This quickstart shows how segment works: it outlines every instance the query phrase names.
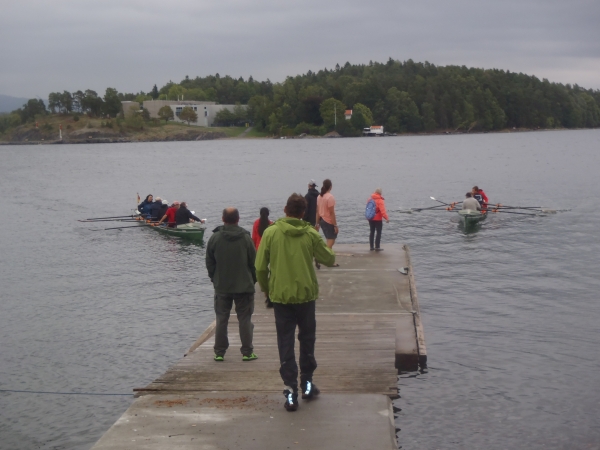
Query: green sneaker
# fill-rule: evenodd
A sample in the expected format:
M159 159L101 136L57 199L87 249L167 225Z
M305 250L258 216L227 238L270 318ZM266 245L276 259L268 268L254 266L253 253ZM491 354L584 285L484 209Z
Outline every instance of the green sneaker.
M224 356L215 354L214 356L214 360L218 362L223 362L224 360Z
M249 354L251 355L244 355L242 359L242 361L250 361L258 359L257 355L254 353Z

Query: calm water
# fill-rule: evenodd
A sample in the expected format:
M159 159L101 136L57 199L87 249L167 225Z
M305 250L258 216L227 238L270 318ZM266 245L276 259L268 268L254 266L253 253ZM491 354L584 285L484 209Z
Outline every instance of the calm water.
M140 144L0 147L0 189L5 216L0 241L0 389L70 393L87 395L0 392L0 449L89 449L130 404L132 397L88 394L127 394L157 377L176 361L212 320L211 289L204 270L204 248L179 242L140 228L98 232L102 225L78 223L79 218L127 214L135 204L136 192L185 201L212 226L217 224L223 206L234 205L241 209L242 225L249 229L261 206L270 206L273 218L280 216L286 197L293 191L305 192L308 179L332 178L341 228L340 242L367 242L367 223L362 217L367 196L381 185L389 210L433 205L430 195L446 201L460 200L471 185L482 185L492 202L572 210L545 217L495 214L473 233L463 233L454 214L445 212L391 213L391 224L384 224L383 245L408 243L412 250L431 368L427 374L405 374L400 381L399 441L404 449L600 449L600 316L598 174L600 167L600 130L461 136L405 137L378 139L224 141Z

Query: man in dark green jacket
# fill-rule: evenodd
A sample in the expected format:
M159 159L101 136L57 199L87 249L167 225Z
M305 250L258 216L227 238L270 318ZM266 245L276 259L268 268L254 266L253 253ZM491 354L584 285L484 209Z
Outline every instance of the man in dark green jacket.
M235 302L235 308L239 323L239 332L242 345L241 349L243 361L250 361L258 358L253 351L253 330L254 326L251 320L254 308L254 298L256 277L255 266L255 248L248 231L238 226L239 218L239 211L234 208L225 208L222 218L224 225L215 229L207 244L206 257L206 264L209 277L215 289L214 306L216 317L214 356L215 361L223 361L225 353L229 346L227 328L233 302Z
M314 354L316 331L315 304L319 293L318 283L313 265L313 259L327 266L333 266L335 262L335 254L327 246L318 233L309 223L302 220L307 205L305 198L298 194L291 194L284 210L286 217L278 220L264 231L256 259L257 278L262 291L268 293L274 307L280 363L280 373L286 388L284 392L286 399L284 406L290 412L298 409L298 366L295 359L294 348L296 326L299 330L298 337L300 345L300 355L299 359L302 399L309 399L320 393L312 381L313 373L317 366Z

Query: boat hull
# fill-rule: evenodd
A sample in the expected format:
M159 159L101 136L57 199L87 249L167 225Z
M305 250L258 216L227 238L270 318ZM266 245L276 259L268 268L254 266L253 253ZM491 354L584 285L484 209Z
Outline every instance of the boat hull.
M157 226L142 218L137 210L134 214L137 212L137 216L136 220L138 220L140 225L145 226L161 234L179 238L194 242L203 242L205 227L196 222L178 226L175 228L168 227L164 225Z
M460 219L464 222L465 226L468 226L476 224L486 219L488 213L487 211L467 210L459 210L458 212Z

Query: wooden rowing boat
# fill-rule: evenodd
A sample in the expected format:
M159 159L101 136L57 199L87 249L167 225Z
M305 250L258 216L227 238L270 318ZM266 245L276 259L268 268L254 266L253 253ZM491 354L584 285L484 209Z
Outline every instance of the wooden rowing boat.
M487 210L481 211L464 209L466 210L457 210L458 213L465 226L466 227L474 225L482 221L487 217L488 212Z

